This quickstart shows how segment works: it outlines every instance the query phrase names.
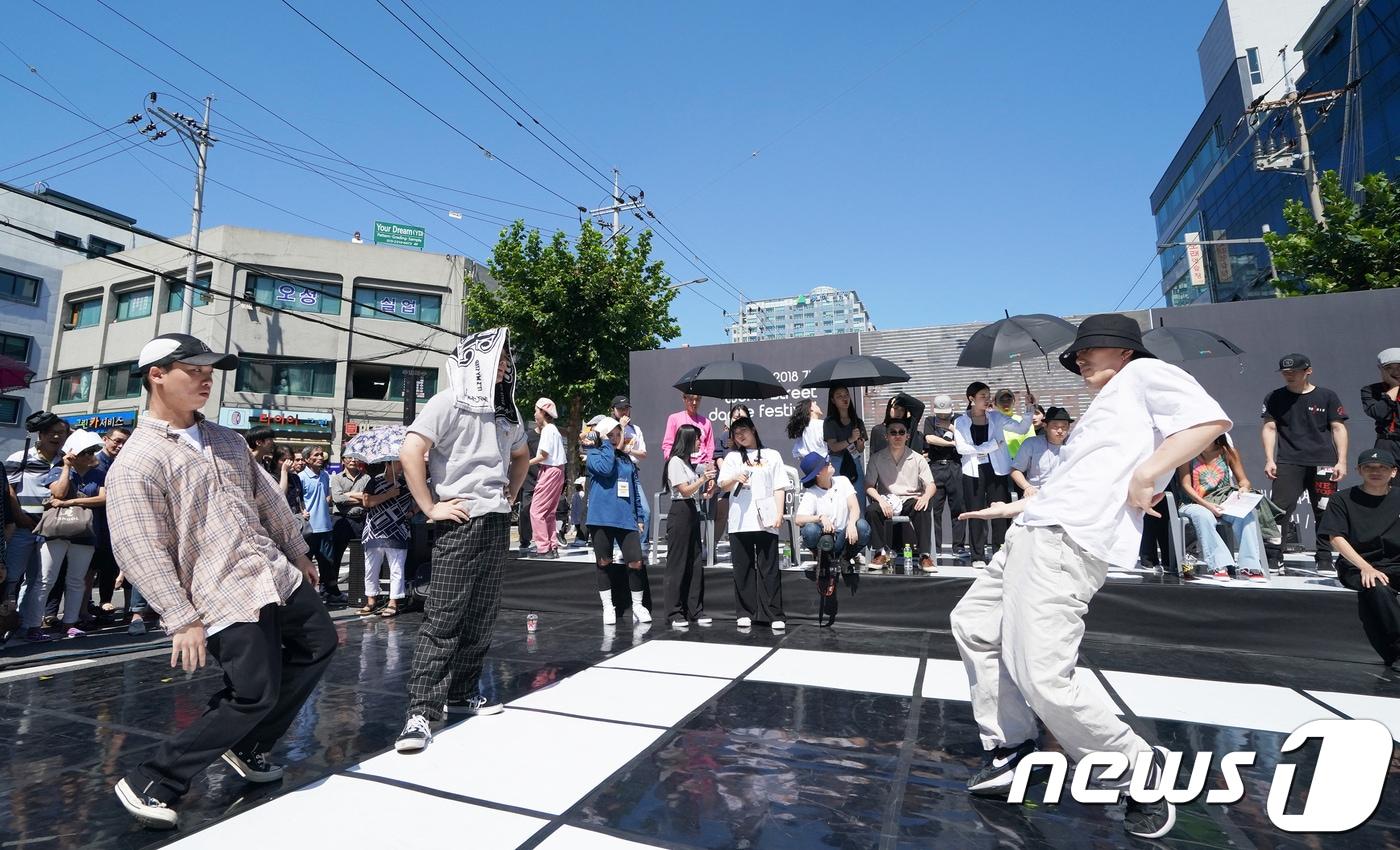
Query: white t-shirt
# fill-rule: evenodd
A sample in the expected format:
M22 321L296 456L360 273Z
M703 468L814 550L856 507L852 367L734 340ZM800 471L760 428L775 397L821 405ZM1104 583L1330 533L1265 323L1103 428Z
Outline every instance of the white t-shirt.
M1185 371L1156 359L1139 359L1128 362L1097 396L1076 424L1061 451L1058 469L1016 520L1026 526L1061 526L1071 539L1090 554L1118 567L1136 563L1142 531L1142 511L1127 507L1128 484L1135 469L1146 460L1167 437L1193 426L1230 419L1218 403ZM1154 483L1160 492L1176 470L1168 470Z
M825 490L815 485L805 488L796 511L800 515L817 515L830 521L837 530L844 529L850 520L848 498L855 495L854 485L843 476L834 475L831 487Z
M630 440L630 445L627 445L627 453L635 459L635 455L646 452L646 444L642 430L636 425L629 422L623 429L624 444L626 445Z
M677 490L677 486L683 484L688 485L696 481L699 477L696 471L692 468L679 457L672 457L667 464L667 479L671 488L670 495L672 499L696 499L696 493L689 496L684 496Z
M186 442L202 453L203 449L203 442L199 430L198 422L196 424L186 429L170 429L175 433L179 435L180 439Z
M825 440L824 431L824 420L813 416L798 440L794 442L792 449L792 456L800 462L807 454L815 452L823 457L829 457L829 450Z
M1012 463L1013 468L1021 471L1033 487L1040 488L1049 479L1050 475L1060 464L1063 445L1052 445L1044 435L1037 435L1022 442Z
M776 534L776 530L771 527L777 510L773 493L780 489L786 490L789 483L782 458L776 450L766 448L748 453L749 465L745 467L741 453L736 450L727 454L723 461L720 473L720 479L730 479L745 471L750 475L749 481L732 496L728 522L728 532L766 531Z
M539 465L554 467L561 467L567 465L566 448L560 432L554 423L546 423L541 430L538 451L547 452L547 458Z

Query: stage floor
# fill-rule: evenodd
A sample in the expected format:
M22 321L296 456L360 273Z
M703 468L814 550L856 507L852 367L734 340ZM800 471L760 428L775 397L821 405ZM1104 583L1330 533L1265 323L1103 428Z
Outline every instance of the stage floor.
M175 728L196 716L220 679L216 669L188 677L168 668L168 651L76 669L64 665L0 674L0 736L11 745L0 779L0 834L6 847L84 848L205 847L403 846L417 840L477 848L640 848L1131 847L1120 829L1120 808L1039 802L1041 787L1019 806L972 799L961 787L981 758L963 670L947 631L795 626L782 636L762 627L740 632L730 621L677 633L663 624L602 626L596 614L541 613L538 633L526 633L524 611L502 610L482 687L508 704L504 714L467 720L445 728L425 753L407 756L390 751L401 722L417 617L340 619L342 645L325 678L274 755L289 766L283 783L249 786L219 763L200 776L180 809L183 827L176 834L142 831L117 804L110 785ZM1165 847L1376 848L1400 844L1400 789L1393 766L1379 808L1366 825L1340 835L1292 835L1274 828L1263 808L1277 763L1301 764L1294 795L1311 774L1316 748L1279 757L1287 733L1316 718L1375 718L1400 739L1400 675L1373 664L1219 650L1186 652L1163 646L1128 646L1090 636L1085 642L1077 677L1082 686L1103 689L1147 739L1184 752L1257 750L1256 766L1243 769L1247 795L1235 806L1187 804ZM1217 758L1208 787L1221 787Z

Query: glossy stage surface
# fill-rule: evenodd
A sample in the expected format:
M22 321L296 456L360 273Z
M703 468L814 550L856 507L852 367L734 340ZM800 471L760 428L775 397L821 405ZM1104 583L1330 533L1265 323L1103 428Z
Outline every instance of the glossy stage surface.
M119 807L110 786L167 734L198 715L220 679L216 668L189 677L168 667L168 649L75 667L73 661L0 673L0 731L8 750L0 776L0 844L8 848L182 848L431 846L608 850L628 848L1116 848L1138 844L1121 833L1121 807L1043 802L1043 785L1021 806L970 798L962 786L982 761L963 668L947 631L795 626L783 636L761 626L741 632L731 618L676 633L663 624L602 626L597 615L541 613L538 633L526 633L524 611L502 610L482 688L507 704L505 713L452 723L419 755L394 754L418 617L338 619L343 644L323 682L272 756L289 768L282 783L249 786L221 763L208 768L179 807L182 827L175 834L143 830ZM1081 686L1105 690L1142 735L1173 750L1215 752L1208 787L1223 787L1218 756L1243 749L1260 753L1253 767L1243 769L1246 797L1232 806L1193 803L1181 807L1176 828L1160 845L1185 848L1400 847L1400 787L1393 767L1376 814L1357 830L1333 835L1290 834L1273 827L1264 805L1278 763L1300 763L1290 811L1299 809L1318 750L1278 755L1287 733L1315 718L1375 718L1400 738L1400 676L1374 664L1247 653L1226 645L1202 650L1089 638L1076 673Z

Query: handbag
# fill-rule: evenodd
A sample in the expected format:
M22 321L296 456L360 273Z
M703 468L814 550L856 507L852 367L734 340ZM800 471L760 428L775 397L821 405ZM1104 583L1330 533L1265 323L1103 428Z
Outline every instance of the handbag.
M70 540L92 538L94 533L93 524L93 515L91 509L81 506L65 506L45 509L39 521L31 533L50 539Z

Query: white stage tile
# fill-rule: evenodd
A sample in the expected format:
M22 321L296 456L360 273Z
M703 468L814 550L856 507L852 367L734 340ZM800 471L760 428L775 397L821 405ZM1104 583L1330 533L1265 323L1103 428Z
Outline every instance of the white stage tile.
M565 825L551 835L538 845L539 850L651 850L658 846L623 839L601 833Z
M963 702L970 702L970 691L965 668L961 661L942 659L929 659L926 664L922 693L924 698ZM1080 688L1094 693L1115 706L1115 711L1121 714L1121 710L1109 695L1096 675L1087 668L1076 668L1076 680L1079 684Z
M1390 730L1394 739L1400 742L1400 699L1372 696L1308 690L1308 694L1352 718L1376 720L1386 725Z
M1128 707L1141 716L1284 733L1290 732L1312 720L1333 715L1295 691L1278 686L1204 680L1111 671L1104 671L1108 680Z
M545 819L506 812L356 778L334 776L278 798L165 846L191 850L216 850L273 845L278 847L355 846L402 846L406 840L405 823L417 843L451 846L470 835L470 846L484 850L516 848L549 822ZM308 817L312 811L335 811L335 817Z
M906 696L912 697L919 659L913 658L867 654L786 649L779 649L746 678L750 680Z
M546 688L535 691L509 704L513 706L561 712L589 717L667 727L677 723L729 684L727 680L593 667Z
M769 652L768 648L679 640L651 640L625 652L599 663L597 667L616 667L670 673L682 673L732 679L740 676Z
M562 813L661 736L661 730L509 709L504 714L473 719L440 732L426 751L410 755L388 752L355 766L351 771L390 778L433 789L552 814ZM371 806L361 811L378 811Z

